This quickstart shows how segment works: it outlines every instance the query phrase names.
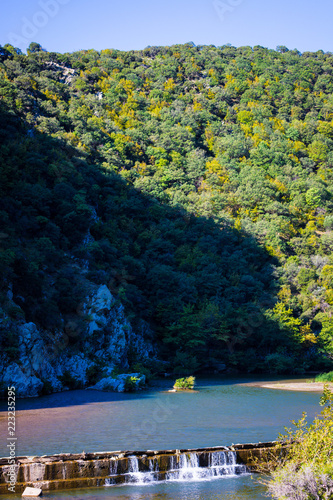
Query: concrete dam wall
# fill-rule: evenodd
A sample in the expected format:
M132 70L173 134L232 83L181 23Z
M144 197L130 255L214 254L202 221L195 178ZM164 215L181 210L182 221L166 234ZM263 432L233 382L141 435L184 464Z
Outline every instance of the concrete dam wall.
M73 454L65 454L37 457L17 457L15 466L16 482L15 492L20 493L28 486L39 488L45 491L52 490L106 486L128 483L144 484L164 480L170 481L177 480L193 480L212 477L247 473L256 471L256 461L262 462L275 453L280 453L281 449L276 448L276 442L254 444L241 444L225 447L155 451L125 451ZM0 458L0 494L8 494L8 485L13 468L8 463L8 458Z

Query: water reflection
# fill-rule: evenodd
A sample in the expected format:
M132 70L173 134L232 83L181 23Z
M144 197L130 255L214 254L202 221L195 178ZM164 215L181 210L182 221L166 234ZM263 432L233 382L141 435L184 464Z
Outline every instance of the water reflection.
M69 393L57 394L34 400L17 400L17 455L39 455L65 452L74 453L101 451L191 448L273 440L292 419L298 419L303 411L307 411L310 419L318 409L320 394L264 389L239 385L240 380L214 381L200 380L200 391L193 393L169 393L164 391L164 387L136 394L113 394L90 391L73 391ZM7 415L4 410L0 415L0 433L6 436ZM0 443L0 456L6 456L5 443Z
M102 393L89 391L75 391L47 396L42 398L17 401L17 419L18 455L38 455L65 452L75 453L101 451L191 448L273 440L292 419L298 419L303 411L307 411L310 420L318 411L320 394L264 389L258 387L238 385L242 382L255 380L249 379L199 380L199 391L195 393L169 393L164 389L169 388L170 382L146 392L131 394ZM116 498L122 500L257 500L265 498L264 487L251 480L250 476L239 476L196 482L177 482L127 486L45 493L45 498L49 500L71 499L76 500L103 500ZM6 402L0 405L0 435L6 435L7 427ZM6 456L6 447L0 449L0 456ZM15 500L21 495L10 495Z
M125 486L95 489L79 490L68 492L60 492L53 494L44 494L44 498L48 500L62 500L66 499L79 500L111 500L115 498L119 500L226 500L260 500L265 498L265 491L264 487L248 477L242 477L222 479L210 482L198 483L160 483L156 485L136 486Z

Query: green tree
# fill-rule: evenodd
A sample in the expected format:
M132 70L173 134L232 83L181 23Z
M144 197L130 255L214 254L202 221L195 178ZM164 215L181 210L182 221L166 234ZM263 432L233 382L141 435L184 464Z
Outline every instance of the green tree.
M35 42L31 42L27 50L28 55L40 52L45 51L40 44Z
M298 422L294 422L294 429L289 429L287 434L279 437L280 447L287 447L286 451L279 456L268 465L272 472L271 478L266 483L273 498L279 499L302 500L330 500L333 495L333 443L332 439L333 431L333 394L326 386L321 402L323 409L310 426L306 420L306 413Z

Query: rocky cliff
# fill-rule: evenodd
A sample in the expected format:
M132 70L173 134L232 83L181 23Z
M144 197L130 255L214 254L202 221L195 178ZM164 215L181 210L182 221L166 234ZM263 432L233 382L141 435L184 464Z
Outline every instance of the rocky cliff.
M90 289L77 311L77 314L63 321L63 327L54 331L44 330L38 327L33 322L13 321L3 311L0 321L0 326L17 339L15 346L9 345L0 353L0 383L3 387L15 385L18 397L27 397L74 388L89 387L102 390L115 390L120 392L125 390L128 377L132 377L130 388L134 389L144 383L145 377L138 373L116 373L129 370L129 358L144 362L153 355L153 348L147 339L147 326L143 323L134 331L125 314L123 305L113 296L106 285L90 285ZM9 293L9 299L16 308L12 297Z

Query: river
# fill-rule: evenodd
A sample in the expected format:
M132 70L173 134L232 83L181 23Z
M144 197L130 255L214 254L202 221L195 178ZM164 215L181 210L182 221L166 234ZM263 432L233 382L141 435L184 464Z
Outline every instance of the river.
M275 390L245 385L244 382L254 381L253 378L198 379L198 392L168 393L171 383L163 380L150 390L129 394L121 394L82 390L17 401L17 455L40 455L64 452L73 453L124 450L155 450L205 447L274 440L292 420L300 418L303 411L307 412L310 420L319 410L320 393ZM211 500L240 498L252 500L263 498L263 488L251 480L250 476L220 478L209 481L175 482L114 487L44 495L51 500L63 498L84 499L100 499L117 498L122 500L161 499ZM7 427L6 402L0 402L0 435L5 436ZM6 456L6 443L3 439L0 450L0 456Z

